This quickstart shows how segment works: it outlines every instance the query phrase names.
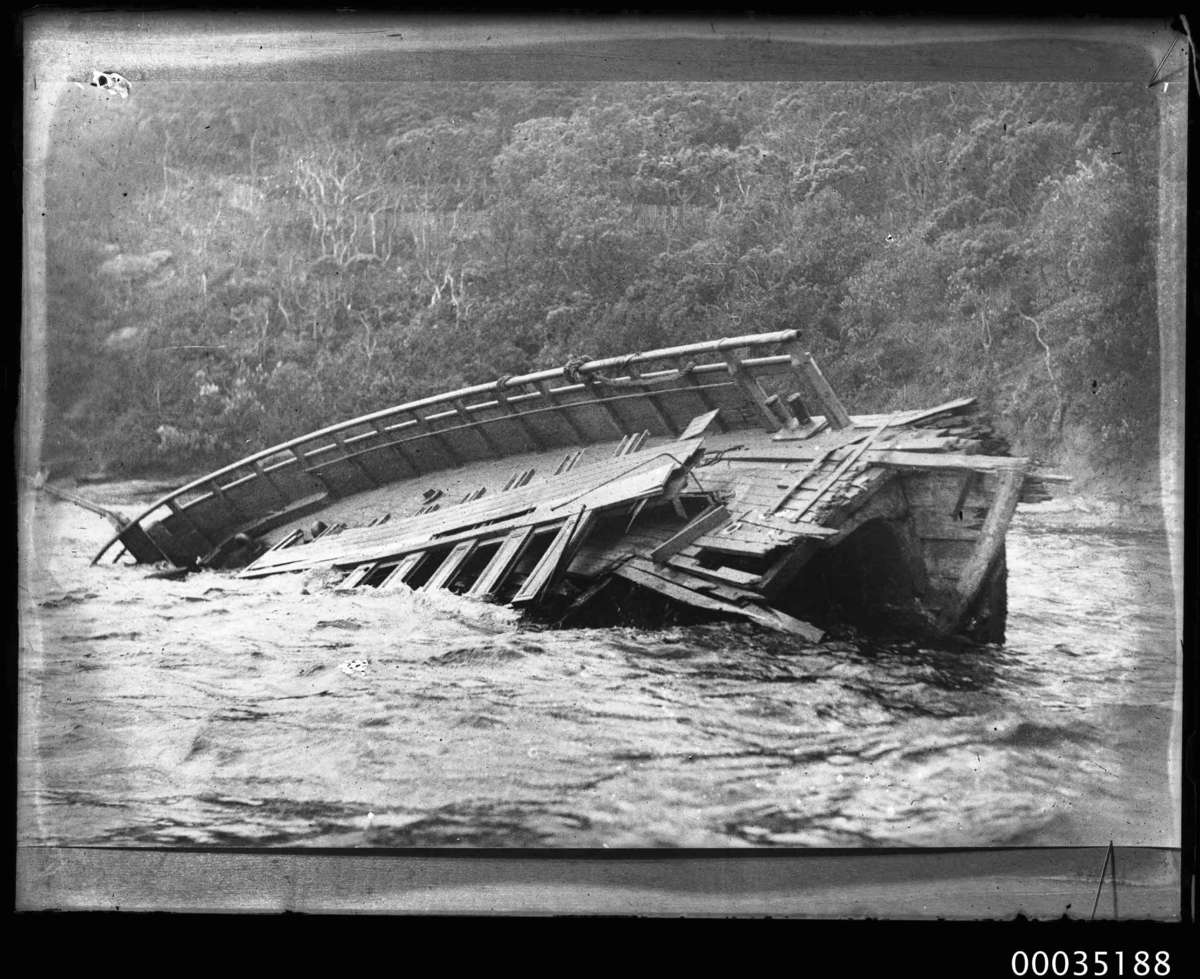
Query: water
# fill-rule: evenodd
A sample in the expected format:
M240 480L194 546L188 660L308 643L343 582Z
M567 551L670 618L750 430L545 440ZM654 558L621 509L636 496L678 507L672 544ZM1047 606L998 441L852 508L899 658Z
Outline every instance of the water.
M28 529L20 661L19 836L21 843L66 845L739 847L808 846L1179 845L1170 746L1176 671L1171 580L1163 532L1071 529L1019 514L1009 539L1010 617L1007 646L948 650L844 640L812 645L737 623L670 629L541 630L521 623L512 611L441 593L332 592L319 575L245 580L209 571L178 581L147 579L144 569L86 563L111 528L82 509L40 498Z

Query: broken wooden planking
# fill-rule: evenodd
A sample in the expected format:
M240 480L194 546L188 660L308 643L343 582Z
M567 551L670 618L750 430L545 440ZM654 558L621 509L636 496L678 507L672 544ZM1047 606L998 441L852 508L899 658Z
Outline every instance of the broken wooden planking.
M663 563L671 556L677 553L700 537L725 523L731 517L724 505L716 504L700 514L671 537L652 551L649 556L654 562Z
M678 554L671 557L667 563L671 566L686 571L695 576L709 579L717 582L755 590L751 587L757 583L759 575L724 566L714 568L706 567L697 558L683 554Z
M555 577L561 566L567 562L569 546L586 515L590 515L588 511L581 509L565 519L551 543L536 564L525 581L510 601L512 605L528 604L535 601Z
M469 596L484 599L489 599L522 555L534 532L534 527L526 527L513 531L503 538L496 552L467 592Z
M728 582L722 582L695 575L685 569L672 566L655 564L644 556L635 554L629 559L627 566L635 568L696 592L718 598L736 605L740 605L748 601L759 601L763 598L759 593Z
M599 462L553 480L430 514L395 521L386 528L359 528L332 546L311 550L312 544L285 554L266 554L241 572L244 578L290 570L303 570L322 564L346 565L425 546L444 534L479 536L476 527L484 531L497 530L519 517L529 516L524 523L537 523L557 519L563 507L574 504L596 509L660 493L678 465L673 455L646 451L633 456ZM692 450L690 457L700 448L698 439L684 444ZM617 476L604 480L602 475L615 469ZM582 492L570 491L581 486Z
M678 438L679 441L685 441L703 435L714 421L718 418L721 409L713 409L692 419Z
M767 611L754 604L739 605L693 590L626 562L611 573L642 587L658 592L668 598L705 610L744 618L776 630L790 632L802 636L810 641L819 641L824 633L809 624L773 610Z
M1026 458L1002 456L989 456L977 454L958 455L915 452L900 452L879 449L872 452L867 457L870 464L889 468L931 471L1005 472L1019 469L1024 472L1030 460Z

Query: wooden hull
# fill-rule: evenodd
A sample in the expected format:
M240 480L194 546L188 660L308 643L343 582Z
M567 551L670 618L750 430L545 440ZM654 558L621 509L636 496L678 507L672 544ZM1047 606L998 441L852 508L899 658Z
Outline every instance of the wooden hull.
M840 612L863 621L891 607L932 632L1001 641L1004 627L1004 536L1018 500L1044 493L1026 461L1003 455L1004 446L975 418L972 399L886 416L850 416L790 330L567 366L387 409L266 450L176 490L144 512L107 545L138 543L135 558L145 560L147 539L173 565L241 566L244 577L330 568L346 572L342 587L445 588L484 600L511 603L563 620L612 613L641 595L706 614L738 616L815 640L822 632L807 620L829 620Z

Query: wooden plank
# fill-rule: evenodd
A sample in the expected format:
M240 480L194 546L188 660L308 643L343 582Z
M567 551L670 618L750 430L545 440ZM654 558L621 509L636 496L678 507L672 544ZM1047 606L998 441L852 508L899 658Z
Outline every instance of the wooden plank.
M775 597L803 568L820 549L821 542L809 539L803 539L797 544L785 549L760 577L756 587L769 598Z
M1006 532L1016 508L1024 478L1024 469L1011 469L1002 475L999 488L990 508L978 540L969 559L961 570L956 589L956 598L942 613L938 621L939 628L950 633L960 626L965 615L978 596L981 587L1003 547Z
M244 514L231 501L223 488L216 479L212 479L208 484L211 488L213 495L218 499L235 521L238 521L244 518Z
M743 616L765 627L799 636L810 642L820 642L825 635L823 631L807 622L798 619L773 607L764 605L747 604L740 612Z
M955 502L950 511L951 516L958 516L962 511L970 494L979 482L980 477L978 471L970 471L964 475L961 487Z
M720 526L729 519L730 513L722 504L716 504L700 514L666 541L650 553L649 557L656 563L662 563L698 538Z
M272 551L282 550L291 546L304 538L304 532L300 529L295 529L282 538L267 550Z
M791 348L792 364L799 370L824 410L824 414L830 426L836 430L847 428L852 424L850 416L842 403L823 375L810 353L801 349L798 344L792 343Z
M448 585L453 577L461 568L478 544L477 539L469 539L456 544L420 590L432 590L442 588Z
M970 448L977 444L962 438L933 435L922 436L918 435L912 435L897 437L893 435L886 448L893 451L914 452L957 452L966 451Z
M774 551L786 546L790 543L787 539L770 537L758 537L748 538L744 536L739 537L709 534L695 541L696 546L706 550L746 557L764 558Z
M376 432L386 441L372 446L370 450L364 450L363 454L367 451L372 451L382 448L392 449L392 454L402 462L416 476L421 475L423 471L407 452L399 441L392 441L383 425L379 420L374 420L373 425Z
M740 611L738 606L683 586L633 565L632 562L626 562L613 570L613 574L641 586L660 593L674 600L706 610L736 614Z
M337 498L341 495L320 470L320 464L314 466L310 463L307 454L298 447L292 446L289 450L296 459L303 471L320 482L331 497Z
M832 474L818 487L813 496L790 517L793 522L798 521L837 481L858 459L871 445L874 440L889 425L890 421L886 420L871 432L858 448L837 466Z
M564 520L553 540L518 591L511 600L510 605L525 604L536 600L555 574L564 558L575 530L579 525L586 511L581 509Z
M679 429L673 418L669 416L660 400L659 396L650 385L643 385L641 389L645 396L648 404L665 431L665 434L678 435ZM626 366L631 379L638 380L643 377L635 361L631 359Z
M685 385L695 393L707 413L715 412L714 419L719 431L723 432L730 431L729 427L719 415L720 408L714 404L706 389L693 375L692 371L679 358L674 361ZM687 436L680 434L681 440Z
M768 609L749 603L739 605L708 594L702 593L664 578L658 573L651 573L631 562L616 568L613 574L646 588L656 591L671 599L706 610L742 617L771 629L801 635L810 641L819 641L823 634L819 629L774 609Z
M523 523L551 521L560 518L564 507L586 506L590 509L617 505L660 492L678 466L673 457L662 457L652 449L633 456L594 463L555 479L425 515L394 521L385 528L356 530L347 540L322 548L305 547L304 553L272 555L249 566L239 574L250 577L287 570L301 570L327 563L348 563L383 558L427 546L433 538L444 534L477 536L489 528L500 531L499 523L521 518ZM693 440L679 454L690 459L699 452L700 440Z
M692 419L678 437L681 441L697 437L705 433L712 423L717 420L720 413L719 409L715 408L709 411L697 416Z
M728 582L715 581L710 578L693 575L689 570L668 565L656 564L641 555L636 555L628 562L631 566L655 575L683 587L727 601L733 604L741 604L748 601L760 601L762 596L758 593Z
M217 548L219 544L188 511L186 507L181 506L175 498L168 498L165 503L168 509L179 518L198 536L211 548Z
M339 430L335 430L332 434L335 441L344 454L342 458L330 461L327 465L347 460L368 482L373 487L377 487L381 484L358 457L358 452L354 451L347 445L343 433Z
M753 510L736 517L737 521L742 527L759 529L783 535L790 538L808 537L822 539L836 535L839 531L834 527L808 521L777 520Z
M534 532L534 527L530 526L513 531L503 539L494 555L466 594L472 597L484 599L490 598L524 551Z
M393 589L407 580L426 556L428 552L423 550L405 555L380 585L380 590Z
M593 398L593 402L601 407L605 416L609 421L613 430L616 434L625 434L629 427L616 411L614 406L601 390L597 381L590 376L584 374L582 382Z
M734 355L725 350L721 352L726 363L729 374L747 399L756 405L766 425L767 430L774 432L784 427L785 423L772 407L757 380L748 374L742 362Z
M640 433L628 435L627 439L623 439L615 454L616 457L629 455L640 451L642 446L650 434L648 430L645 430Z
M706 567L696 558L682 554L676 554L670 558L668 562L670 566L686 571L695 576L709 579L716 582L753 590L759 579L759 575L723 566L715 568Z
M949 454L893 451L876 449L867 457L870 464L889 468L931 471L942 471L1007 472L1015 470L1025 471L1030 462L1027 458L973 454Z
M512 450L503 448L499 446L485 427L485 423L495 419L472 418L469 411L461 399L455 398L449 401L459 418L464 422L464 426L478 435L484 444L488 452L495 456L500 457L511 454Z
M578 442L585 445L593 441L580 427L568 410L568 406L563 404L556 396L553 390L545 380L535 382L536 387L549 404L557 417L561 418L574 434Z
M335 590L348 590L358 586L378 567L379 562L367 562L356 567L336 586Z
M251 460L250 464L252 469L257 476L268 484L280 499L284 503L290 501L291 497L282 487L271 472L265 468L259 460Z
M800 489L807 480L818 472L835 448L831 446L819 454L785 490L775 503L765 512L768 516L776 512L783 507L794 494Z
M408 413L421 429L423 437L429 439L439 446L455 467L463 466L464 460L445 433L434 428L431 422L426 418L420 415L416 411L412 411Z
M515 422L525 436L532 449L536 451L544 451L550 447L517 408L515 408L503 390L505 385L501 382L497 382L494 392L498 404L503 412Z

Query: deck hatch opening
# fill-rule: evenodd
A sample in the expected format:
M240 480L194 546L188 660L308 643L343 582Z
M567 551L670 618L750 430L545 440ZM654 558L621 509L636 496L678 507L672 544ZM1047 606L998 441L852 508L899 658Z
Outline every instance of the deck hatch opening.
M502 538L479 543L472 551L459 568L445 583L444 587L455 593L460 594L468 590L476 581L491 561L502 542Z
M506 604L515 596L524 584L529 575L541 560L558 534L560 526L556 524L546 527L535 529L528 543L503 582L493 593L495 601Z
M385 582L397 568L400 562L389 562L379 564L363 577L359 583L359 587L366 587L377 588Z

